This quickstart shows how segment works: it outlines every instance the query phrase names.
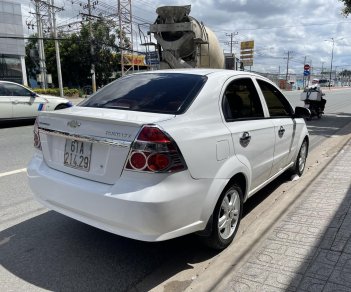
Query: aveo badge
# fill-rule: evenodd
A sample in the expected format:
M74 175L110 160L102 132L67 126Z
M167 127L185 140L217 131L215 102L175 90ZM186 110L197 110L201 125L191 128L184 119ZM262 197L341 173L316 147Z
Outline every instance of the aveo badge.
M67 126L71 127L72 128L76 128L80 126L82 124L76 120L71 120L73 121L69 121L67 124Z

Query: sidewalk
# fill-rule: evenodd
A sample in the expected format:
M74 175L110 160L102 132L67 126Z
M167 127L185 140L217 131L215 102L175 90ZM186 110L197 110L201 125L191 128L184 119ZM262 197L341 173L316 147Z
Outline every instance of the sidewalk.
M304 191L310 195L303 197L291 211L276 224L252 255L239 267L230 273L230 280L220 284L216 287L215 291L343 291L351 291L351 144L350 139L347 144L312 184Z
M68 99L75 105L76 105L80 102L86 98L77 97L73 97L75 98L66 98Z

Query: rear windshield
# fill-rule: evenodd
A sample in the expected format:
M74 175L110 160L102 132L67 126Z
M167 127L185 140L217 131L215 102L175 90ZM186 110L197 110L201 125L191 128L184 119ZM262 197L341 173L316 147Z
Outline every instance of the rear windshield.
M130 75L116 80L97 92L78 106L118 109L137 111L161 113L174 114L180 114L185 112L199 92L208 78L207 77L198 75L175 73L150 73L146 74L140 74Z

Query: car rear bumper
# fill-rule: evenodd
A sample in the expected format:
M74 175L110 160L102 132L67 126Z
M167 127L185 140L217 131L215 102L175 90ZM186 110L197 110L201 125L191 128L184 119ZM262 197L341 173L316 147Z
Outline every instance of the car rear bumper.
M80 178L49 168L44 161L41 154L35 154L28 166L27 170L30 186L37 200L47 207L65 215L103 230L108 231L126 237L146 241L161 241L177 237L204 229L210 214L209 210L213 210L213 198L208 197L216 196L226 182L222 180L202 179L197 181L191 177L188 171L184 171L173 174L162 174L140 173L128 171L124 171L114 185L110 185Z

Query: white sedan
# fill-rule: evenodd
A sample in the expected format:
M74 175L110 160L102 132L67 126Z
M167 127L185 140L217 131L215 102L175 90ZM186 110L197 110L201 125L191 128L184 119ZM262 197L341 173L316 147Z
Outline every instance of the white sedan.
M0 81L0 121L9 120L29 119L33 119L37 117L40 111L48 111L61 109L66 108L72 106L72 103L68 99L53 96L36 94L36 93L19 84L11 82L5 81Z
M213 69L181 69L132 74L114 81L77 106L60 111L40 113L35 125L34 134L35 153L28 167L29 183L38 201L49 208L95 227L126 237L146 241L163 241L197 231L208 245L216 249L223 249L231 243L237 231L242 214L243 204L247 199L282 173L288 170L299 175L304 171L309 142L308 132L303 118L309 116L309 110L299 107L293 109L282 93L270 80L253 73Z

